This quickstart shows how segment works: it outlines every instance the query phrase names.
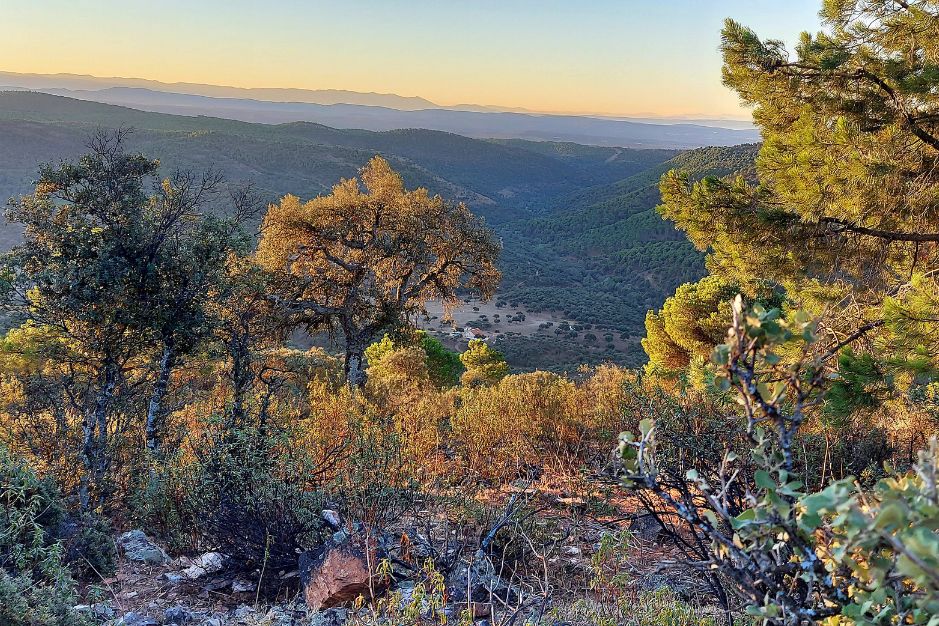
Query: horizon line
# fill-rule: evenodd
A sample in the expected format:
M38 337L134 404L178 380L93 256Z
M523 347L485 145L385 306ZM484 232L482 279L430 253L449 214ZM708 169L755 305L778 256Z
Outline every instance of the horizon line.
M625 113L610 112L532 109L527 107L461 102L450 104L444 104L416 94L406 95L395 92L363 91L349 89L326 87L319 88L271 86L242 86L186 81L181 80L170 82L137 76L106 76L69 72L44 73L40 72L19 72L0 69L0 74L36 77L69 77L83 79L94 79L104 81L140 81L169 87L178 86L208 87L248 91L285 90L314 93L319 92L330 92L356 94L370 96L390 96L404 99L424 101L439 109L458 109L462 107L474 107L492 109L497 112L509 112L564 116L674 120L691 121L695 120L706 121L753 122L752 117L725 113L700 113L666 114L651 112L641 112ZM288 100L259 100L258 101L290 103ZM187 94L208 97L218 97L201 94ZM62 90L68 87L54 87ZM343 103L352 105L357 103Z

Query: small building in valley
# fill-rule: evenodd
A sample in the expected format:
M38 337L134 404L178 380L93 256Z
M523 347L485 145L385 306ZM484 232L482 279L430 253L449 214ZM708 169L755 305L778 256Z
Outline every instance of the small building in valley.
M479 339L484 341L488 341L488 337L484 332L477 328L466 327L463 334L464 338L468 340Z

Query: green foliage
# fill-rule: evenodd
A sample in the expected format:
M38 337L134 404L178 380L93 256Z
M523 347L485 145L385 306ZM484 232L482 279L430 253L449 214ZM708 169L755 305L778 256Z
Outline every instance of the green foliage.
M697 282L683 284L665 302L659 311L649 311L646 317L646 336L641 343L649 358L646 368L646 373L672 378L683 375L687 378L693 378L708 359L714 347L722 342L731 321L731 303L738 294L745 295L747 300L769 307L781 306L783 297L781 291L759 281L742 285L715 275L709 275Z
M403 324L410 316L427 315L426 306L432 299L455 305L458 291L469 291L488 301L495 293L502 275L495 265L501 246L485 223L465 206L430 195L427 189L405 189L402 177L378 154L361 169L359 177L340 181L330 193L302 203L296 196L287 195L277 204L271 204L265 214L255 258L264 269L277 277L272 286L276 305L285 318L308 331L341 330L345 340L345 369L349 385L365 386L364 351L379 334Z
M752 473L742 471L739 454L727 452L718 474L709 477L691 468L679 479L660 461L654 421L641 422L639 435L623 434L621 445L629 486L653 492L667 502L671 510L710 541L709 563L747 600L749 613L773 625L801 624L807 621L826 624L881 624L912 619L912 623L931 623L939 609L939 497L936 487L939 470L939 446L934 439L928 451L921 454L914 473L893 475L879 482L872 493L860 491L853 476L836 482L821 491L810 493L794 469L793 448L807 409L823 398L826 378L818 358L786 363L778 355L801 343L804 354L815 340L814 323L798 313L786 320L777 309L752 308L746 311L739 296L734 305L734 318L727 342L715 350L714 359L723 388L736 390L746 420ZM727 493L745 492L743 511L730 507ZM856 373L865 369L846 358L845 363Z
M833 537L826 546L830 551L824 557L830 568L852 581L847 593L849 599L840 612L851 623L867 625L879 624L906 616L914 623L934 622L939 614L939 533L939 445L934 437L928 449L920 452L918 462L912 472L894 475L879 481L870 493L860 493L851 478L834 483L820 492L800 498L798 522L801 529L813 533L825 523Z
M460 355L460 360L466 370L461 379L462 384L467 387L496 384L510 372L503 354L491 348L487 342L477 339L469 341L466 351Z
M383 358L392 352L403 347L418 345L426 353L426 365L428 374L435 385L439 388L451 387L459 383L460 377L464 369L458 353L448 350L439 340L422 330L415 330L396 334L394 340L389 334L385 334L380 341L373 343L365 350L364 354L369 365L376 364Z
M33 471L11 456L5 448L0 447L0 568L0 623L11 626L82 626L87 622L73 607L77 601L76 586L65 563L64 548L57 535L64 520L64 508L55 486L48 481L39 479Z
M653 210L659 199L656 183L664 171L678 167L699 176L751 170L756 146L713 147L684 151L596 147L565 143L474 139L424 130L403 130L379 133L359 130L339 130L313 124L252 124L215 118L163 115L34 93L14 92L0 94L0 151L9 158L0 174L0 199L25 192L34 176L35 161L82 153L88 131L121 123L137 129L129 141L136 151L159 155L164 171L196 169L211 161L228 180L239 181L249 172L260 199L274 203L287 192L308 198L328 192L337 179L352 177L376 152L385 156L402 175L408 187L423 186L435 193L463 198L476 214L486 217L504 243L499 265L504 274L502 293L534 311L567 311L567 317L641 337L645 312L656 307L679 285L704 276L703 256ZM644 356L636 341L603 357L621 364L640 366ZM563 351L553 362L543 354L544 367L573 371L581 362L574 353ZM0 229L0 249L14 244L20 236L14 229Z
M83 578L99 580L110 576L116 571L117 563L117 550L113 537L113 529L108 519L102 516L91 513L85 513L78 522L78 526L73 535L68 538L67 545L67 559L73 572Z
M844 420L858 411L875 407L880 402L880 397L889 392L888 380L876 359L870 354L855 355L851 349L846 349L838 357L838 372L826 395L825 402L825 421L827 425L844 426Z
M661 178L662 215L684 230L697 249L708 252L708 271L741 284L757 278L781 285L797 306L817 314L829 310L823 329L832 344L867 324L867 340L892 337L878 346L882 360L923 373L931 366L927 344L915 340L935 335L936 275L931 270L939 229L935 208L939 151L939 123L935 117L918 113L937 107L936 41L928 32L938 24L933 3L848 0L824 3L821 14L825 29L815 35L804 33L792 55L779 40L761 40L753 31L729 19L722 33L723 81L751 106L764 139L756 164L756 178L728 180L710 176L699 181L676 170ZM906 338L900 328L915 331Z
M288 433L267 428L245 427L221 430L201 442L198 465L193 468L186 493L191 502L188 506L197 512L196 520L205 538L228 558L232 567L243 572L277 572L295 567L298 554L319 544L323 525L320 512L324 505L323 494L314 481L320 473L317 466L300 450L290 449ZM280 583L277 579L264 578L262 574L258 585L268 591L276 592Z
M464 368L459 354L449 350L438 340L422 331L420 338L420 344L427 356L427 362L428 372L433 382L439 387L450 387L458 384Z
M705 272L701 255L678 233L656 215L653 209L659 201L657 182L662 173L673 168L685 169L695 178L709 174L722 175L751 169L757 146L750 145L728 148L704 148L682 152L670 160L610 184L591 187L562 196L552 201L547 215L524 218L499 226L506 245L501 262L504 272L502 297L523 302L532 311L555 310L577 320L641 336L644 311L660 306L663 299L681 284L699 279ZM639 352L637 345L627 355L627 359Z
M230 255L242 249L246 242L240 232L238 219L222 219L206 213L222 182L217 175L179 172L161 180L158 161L125 150L126 131L94 134L88 152L75 161L42 166L33 193L9 204L6 219L24 226L25 240L0 258L0 273L14 277L4 305L17 316L26 320L26 338L34 331L49 335L33 345L38 357L60 371L29 372L32 383L42 382L45 401L31 408L33 413L57 415L55 422L63 428L67 417L81 424L81 463L79 494L83 510L88 511L105 502L115 482L110 472L114 441L141 407L133 388L152 388L146 420L146 440L151 451L157 448L161 402L175 362L193 351L212 330L208 306L209 294L223 277ZM244 197L231 203L237 212L251 203ZM146 362L154 351L164 354L158 365Z

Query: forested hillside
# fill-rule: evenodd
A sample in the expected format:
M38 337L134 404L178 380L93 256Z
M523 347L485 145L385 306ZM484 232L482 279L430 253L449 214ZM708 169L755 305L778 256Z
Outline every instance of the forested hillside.
M659 200L658 182L662 174L672 169L685 170L693 180L711 175L722 176L751 171L758 146L746 145L732 148L705 148L688 151L624 179L562 195L552 200L543 215L510 222L500 227L508 244L503 262L506 272L503 289L505 298L525 302L536 309L560 309L571 318L624 332L636 339L642 336L644 311L654 307L682 283L699 278L704 274L703 257L670 223L661 219L654 209Z
M482 141L428 131L348 132L311 125L267 126L149 114L32 94L0 95L0 152L13 198L5 210L11 246L0 260L0 626L937 626L939 622L939 40L939 10L932 0L827 0L822 6L823 32L803 35L794 52L728 18L720 34L724 83L752 107L762 144L671 153L514 141ZM464 310L458 328L446 318Z
M613 342L583 343L583 333L559 338L551 328L534 337L505 330L506 350L514 367L572 370L583 360L596 363L607 360L638 366L644 357L639 345L645 311L660 304L680 283L703 276L702 259L669 224L655 215L658 177L672 167L686 168L695 176L711 173L723 174L752 165L753 147L709 148L685 152L594 147L576 144L509 140L484 141L436 131L410 130L379 132L334 129L310 123L263 125L214 118L165 115L37 93L0 92L0 198L27 192L39 163L80 154L95 128L133 127L127 143L145 153L158 155L165 169L216 169L231 182L250 181L264 202L272 202L289 193L307 199L327 192L340 178L352 176L374 154L385 155L410 186L424 186L449 198L465 202L498 231L504 247L500 264L505 276L498 301L601 329L614 335ZM8 248L19 236L15 226L0 231L0 239ZM564 350L544 350L553 342Z

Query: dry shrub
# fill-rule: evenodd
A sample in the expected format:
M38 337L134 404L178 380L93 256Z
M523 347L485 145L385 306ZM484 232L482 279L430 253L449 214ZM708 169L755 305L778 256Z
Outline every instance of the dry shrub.
M441 452L443 448L442 427L454 412L457 393L451 390L441 390L435 383L428 368L426 352L421 346L411 346L394 350L384 355L369 367L369 377L366 393L373 404L394 427L399 439L404 458L408 460L415 475L428 479L439 474L443 468Z
M602 366L581 384L548 372L538 372L508 376L494 386L463 390L462 402L452 420L452 432L455 446L464 454L466 463L474 471L488 478L503 479L518 475L528 469L548 467L563 471L573 471L603 455L623 425L623 406L625 398L625 386L630 378L628 373L613 366Z

